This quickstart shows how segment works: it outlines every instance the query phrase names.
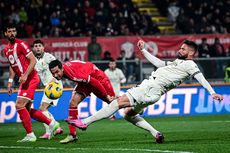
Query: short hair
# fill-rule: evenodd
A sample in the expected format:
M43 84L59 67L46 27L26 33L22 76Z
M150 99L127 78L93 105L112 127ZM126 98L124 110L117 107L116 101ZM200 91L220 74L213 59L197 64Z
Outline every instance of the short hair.
M194 49L194 53L195 51L194 55L195 54L198 49L198 45L193 41L187 40L186 39L183 43Z
M61 61L60 61L56 59L56 60L51 61L49 64L49 69L51 69L57 66L58 66L58 68L62 69L62 65Z
M35 44L39 44L39 43L43 45L44 47L44 42L42 40L38 39L34 41L32 45L33 47Z
M3 32L7 32L8 29L12 28L16 28L16 25L11 23L6 25L3 27Z
M116 62L116 59L115 61L112 57L109 61L110 62Z

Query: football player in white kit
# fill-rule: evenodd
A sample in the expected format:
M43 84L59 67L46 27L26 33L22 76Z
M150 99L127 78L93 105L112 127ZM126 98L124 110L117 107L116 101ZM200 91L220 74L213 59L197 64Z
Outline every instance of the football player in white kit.
M37 62L35 66L35 68L38 73L43 85L46 86L49 82L54 81L58 81L58 82L62 87L62 82L60 79L59 81L54 78L49 70L49 63L54 60L56 59L53 55L44 51L44 42L38 39L33 42L32 47L33 52L37 60ZM48 98L44 93L42 98L40 108L39 108L45 116L46 116L52 120L56 121L55 120L53 116L48 110L49 107L52 106L56 106L58 102L59 99L53 100ZM44 124L46 132L41 136L39 138L47 139L49 138L49 134L48 127L46 124ZM55 131L54 135L57 135L62 133L63 131L61 127L60 127Z
M157 143L162 143L164 139L163 134L155 129L146 121L141 117L136 115L141 111L147 106L153 104L159 100L162 95L171 89L176 87L184 81L190 77L195 77L203 87L207 89L211 95L213 99L221 101L224 97L221 95L216 93L204 77L197 66L193 60L192 60L197 50L197 45L192 41L187 40L183 42L178 52L178 58L172 62L166 62L159 59L148 52L145 48L145 42L140 39L137 45L145 57L154 65L159 68L154 72L153 72L149 79L143 80L141 84L136 87L130 89L123 95L117 99L113 100L110 104L104 107L96 113L89 117L82 120L67 121L68 123L77 127L81 129L85 130L90 124L102 119L107 118L113 114L117 111L122 108L126 108L124 118L136 126L150 132L156 140Z
M116 61L113 59L112 58L109 62L109 68L108 68L104 71L105 73L108 77L111 83L116 95L114 96L119 97L120 95L120 91L121 83L125 83L126 82L126 78L124 74L121 69L117 68L116 65ZM109 119L114 120L116 119L114 115Z
M108 68L104 71L106 75L107 75L110 80L116 95L116 97L119 97L120 95L120 89L121 83L125 83L126 82L126 78L124 74L121 69L117 68L116 65L116 61L112 59L112 60L109 61L109 68Z

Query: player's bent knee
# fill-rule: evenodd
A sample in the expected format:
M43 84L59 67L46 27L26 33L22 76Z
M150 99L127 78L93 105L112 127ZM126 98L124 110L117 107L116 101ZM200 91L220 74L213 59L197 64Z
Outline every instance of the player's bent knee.
M135 116L131 116L126 114L125 116L124 114L124 119L129 122L133 124L135 124L133 120L134 117L135 119Z
M76 101L71 101L70 103L70 107L77 107L80 102Z
M47 110L48 109L42 106L40 106L39 110L43 112Z
M125 94L123 95L117 99L117 101L120 109L121 108L130 107L131 106L129 100L129 99Z
M47 111L50 106L48 103L42 102L42 104L40 106L39 110L43 112L43 111Z
M19 109L22 108L26 106L26 102L21 100L18 100L16 103L15 107L17 108L15 109Z

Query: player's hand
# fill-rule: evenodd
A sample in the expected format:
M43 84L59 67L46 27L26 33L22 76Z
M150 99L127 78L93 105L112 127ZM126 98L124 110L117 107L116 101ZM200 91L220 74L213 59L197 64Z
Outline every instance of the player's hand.
M223 96L219 94L213 93L212 96L213 99L221 101L223 100Z
M8 95L11 95L12 93L12 82L8 82L7 91L8 89Z
M22 74L20 78L19 77L19 82L23 84L24 83L26 82L28 76L23 74Z
M112 102L115 98L115 97L108 95L107 94L107 98L109 102Z
M58 80L55 78L51 78L53 79L49 82L54 82L58 83Z
M139 40L137 44L137 47L141 50L145 48L145 42L143 40Z

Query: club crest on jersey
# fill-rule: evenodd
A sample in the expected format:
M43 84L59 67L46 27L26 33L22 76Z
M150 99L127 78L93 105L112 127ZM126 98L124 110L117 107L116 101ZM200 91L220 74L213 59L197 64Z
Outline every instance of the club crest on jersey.
M28 94L26 93L21 94L24 96L25 96Z
M14 64L15 61L13 55L11 55L8 57L11 64Z
M8 49L8 52L12 52L14 50L12 49Z

